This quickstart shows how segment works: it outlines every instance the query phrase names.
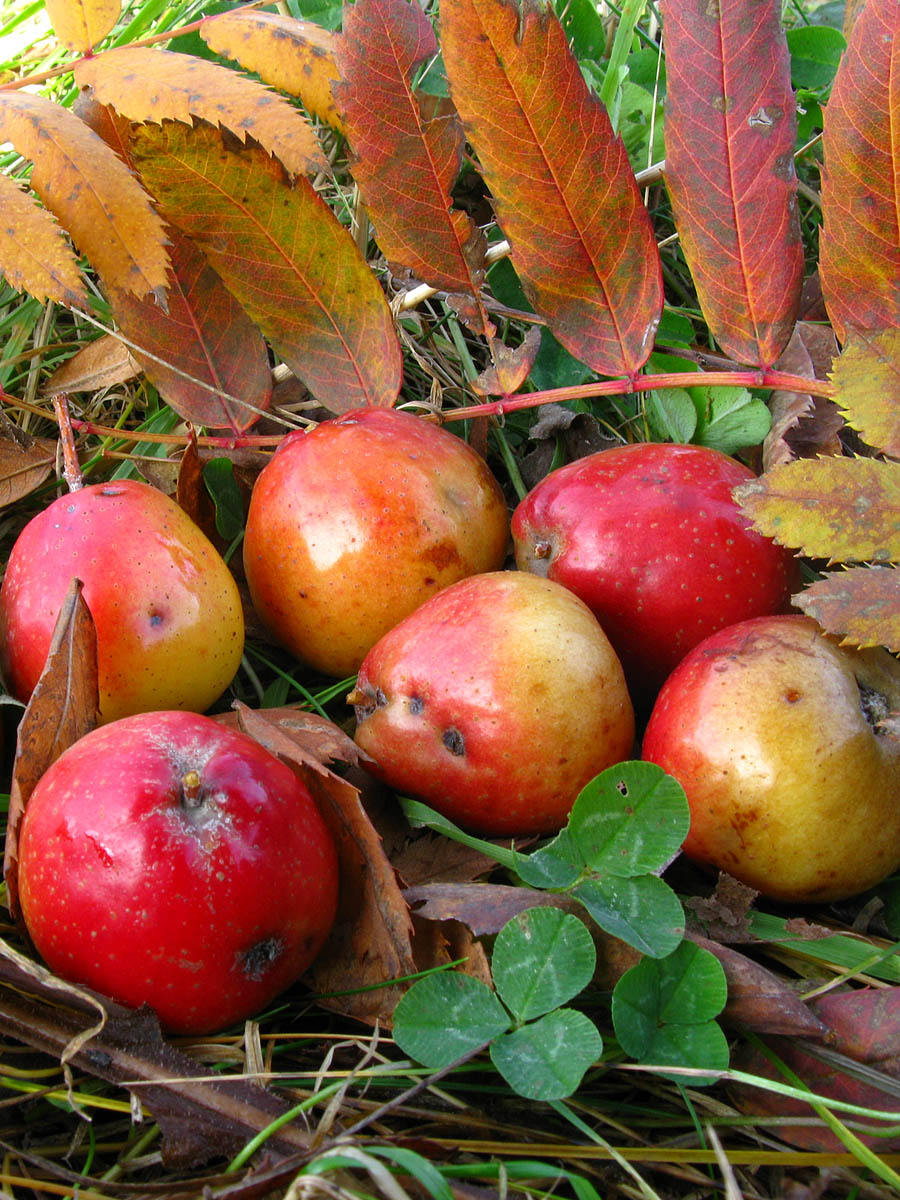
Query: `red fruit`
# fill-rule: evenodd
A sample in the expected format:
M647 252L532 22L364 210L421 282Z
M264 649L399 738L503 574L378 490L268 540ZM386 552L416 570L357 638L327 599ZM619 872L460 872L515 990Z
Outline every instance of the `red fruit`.
M649 701L686 652L714 630L746 618L782 610L795 583L795 569L791 553L753 530L732 497L732 488L755 477L748 468L718 451L698 446L666 444L633 444L593 454L552 472L520 503L511 520L518 567L558 581L581 597L596 615L620 657L635 701Z
M555 832L562 827L580 790L595 774L631 755L634 736L633 712L618 659L595 618L580 600L561 586L522 572L485 573L459 582L432 598L381 638L365 658L351 700L356 706L356 742L376 761L372 771L399 792L419 798L465 828L491 837Z
M244 567L254 606L275 637L299 658L328 675L351 675L379 637L441 588L469 575L498 568L506 557L509 535L508 511L501 490L484 461L460 438L409 413L372 407L324 422L311 431L289 437L260 475L252 495L244 543Z
M188 713L164 712L138 715L96 729L69 748L41 778L26 807L20 833L18 880L23 917L37 950L53 971L72 982L86 985L129 1006L151 1005L168 1031L187 1034L211 1033L256 1014L310 965L333 923L337 899L338 866L332 839L308 791L290 769L253 740L206 717Z
M244 624L238 588L226 564L208 539L175 502L152 486L134 480L90 485L58 498L29 522L13 546L0 592L0 653L6 685L19 700L27 701L44 667L56 620L73 576L83 581L83 595L97 629L101 720L108 721L139 712L161 709L205 710L216 701L234 677L243 652Z

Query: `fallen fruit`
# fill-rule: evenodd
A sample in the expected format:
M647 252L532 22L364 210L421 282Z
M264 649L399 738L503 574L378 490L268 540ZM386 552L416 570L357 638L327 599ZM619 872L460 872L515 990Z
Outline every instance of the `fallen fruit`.
M689 857L715 866L770 898L801 903L845 898L875 885L900 864L900 741L878 722L900 707L900 664L884 650L855 651L828 640L812 620L800 614L754 618L715 633L692 650L662 687L647 726L641 752L681 782L689 801L692 823L683 849Z
M201 715L169 711L137 715L98 728L71 746L43 775L27 803L20 831L18 879L23 918L37 951L55 973L133 1007L149 1003L168 1031L186 1034L212 1033L256 1014L307 969L330 931L337 903L338 870L334 843L310 794L291 769L249 737Z
M792 554L754 530L731 496L733 487L755 477L749 468L722 453L702 446L640 443L594 453L551 472L525 498L513 513L512 530L518 567L548 577L575 592L595 613L622 661L635 704L648 708L662 683L686 652L714 630L747 618L782 610L796 581Z
M485 462L459 437L406 412L372 407L323 422L310 432L290 435L260 475L253 489L244 542L244 567L254 606L274 636L297 657L324 674L339 677L352 674L378 638L437 591L461 578L502 566L509 539L508 511L501 491Z
M488 572L456 583L429 600L380 639L365 658L349 701L356 706L356 741L376 762L371 771L399 792L421 799L466 829L494 837L552 833L562 827L581 788L601 770L631 755L635 720L620 664L597 620L580 600L562 586L524 572Z
M147 483L129 480L87 486L58 498L29 522L13 546L0 592L0 660L6 685L15 697L27 702L45 664L56 620L73 576L83 581L83 595L97 630L101 721L107 722L136 713L161 709L206 710L218 699L234 677L243 653L244 625L239 592L229 569L209 540L174 501Z

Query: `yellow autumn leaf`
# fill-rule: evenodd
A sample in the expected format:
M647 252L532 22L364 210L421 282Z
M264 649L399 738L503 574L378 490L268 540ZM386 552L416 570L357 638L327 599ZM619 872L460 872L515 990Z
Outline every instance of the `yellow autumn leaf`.
M834 360L831 378L837 389L833 399L844 412L848 424L860 433L863 439L873 448L894 456L900 456L900 328L889 328L873 333L851 332L840 356Z
M121 11L121 0L45 0L45 6L53 28L60 43L67 48L81 54L89 53L114 27Z
M0 172L0 207L5 215L0 228L0 272L11 287L26 292L40 301L52 300L67 307L87 307L87 301L76 258L63 233L47 211L39 207L31 196L12 179Z

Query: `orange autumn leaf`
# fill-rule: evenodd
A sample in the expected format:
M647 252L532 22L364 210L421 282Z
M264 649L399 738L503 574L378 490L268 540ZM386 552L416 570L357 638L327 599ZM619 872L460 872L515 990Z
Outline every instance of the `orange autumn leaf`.
M62 231L47 212L36 204L31 196L10 177L0 173L0 203L4 216L0 232L0 272L11 287L28 293L40 301L50 300L68 307L87 307L87 299L76 258Z
M565 348L596 371L610 375L634 375L650 355L663 301L661 267L652 227L621 140L614 135L606 111L586 85L559 21L535 0L444 0L441 6L442 49L451 92L493 197L498 221L512 247L511 257L529 300Z
M235 61L274 88L298 97L308 111L342 133L343 127L332 93L332 85L339 77L335 59L337 35L311 22L302 21L277 13L240 9L208 17L200 23L200 36L214 52Z
M276 157L292 175L322 170L327 165L311 125L299 110L265 86L226 67L187 55L144 47L121 47L82 61L75 68L76 81L83 87L90 87L97 102L110 105L118 112L132 121L160 123L167 118L191 124L196 117L228 129L243 143L249 136Z
M139 295L164 295L168 262L162 221L136 178L95 133L67 109L39 95L19 90L0 92L0 138L9 140L20 153L34 161L30 182L32 189L71 235L78 249L89 259L105 283Z
M160 128L148 124L137 131L134 152L136 162L169 220L197 243L212 266L279 355L325 407L337 413L368 404L392 406L399 391L403 361L390 310L377 280L348 232L303 176L290 183L279 163L254 146L226 149L218 132L205 125L193 129L173 121Z
M85 54L90 52L114 27L121 11L121 0L45 0L45 6L56 36L62 45L75 52Z

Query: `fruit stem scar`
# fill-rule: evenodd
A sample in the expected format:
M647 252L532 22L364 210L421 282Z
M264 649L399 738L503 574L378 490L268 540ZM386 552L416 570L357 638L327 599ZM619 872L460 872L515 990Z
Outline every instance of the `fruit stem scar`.
M182 797L184 805L189 808L199 807L202 800L200 792L201 779L198 771L194 769L189 769L182 778Z

